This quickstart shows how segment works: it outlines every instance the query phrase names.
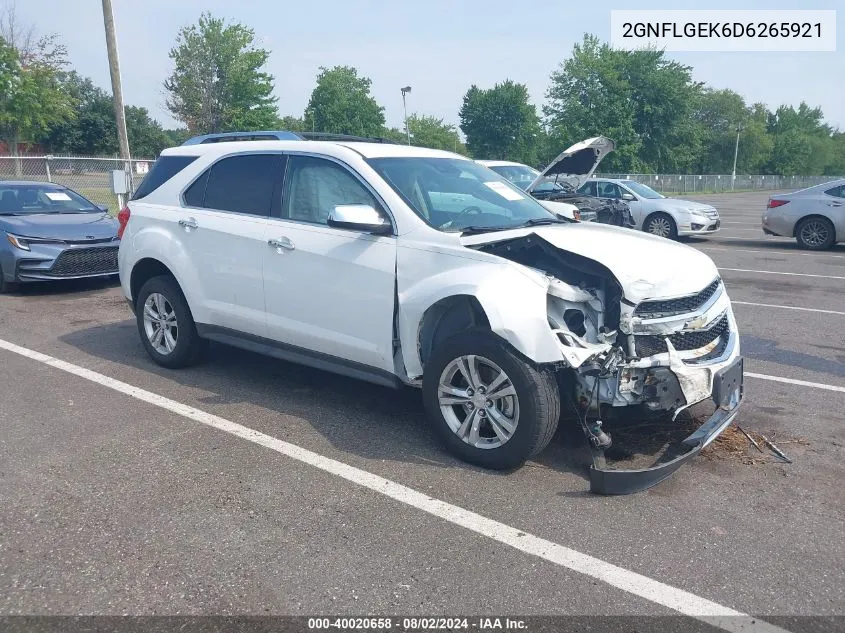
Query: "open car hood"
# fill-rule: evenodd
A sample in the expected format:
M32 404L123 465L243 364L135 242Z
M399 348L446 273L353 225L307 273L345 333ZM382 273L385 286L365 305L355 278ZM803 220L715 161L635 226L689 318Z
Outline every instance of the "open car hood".
M600 136L587 139L573 145L558 155L526 189L530 193L539 185L547 181L567 182L577 190L595 171L604 156L616 149L613 141L606 137Z

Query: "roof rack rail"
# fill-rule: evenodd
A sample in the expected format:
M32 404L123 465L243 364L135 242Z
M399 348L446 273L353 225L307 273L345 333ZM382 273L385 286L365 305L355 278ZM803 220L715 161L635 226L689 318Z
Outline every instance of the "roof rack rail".
M328 141L365 142L378 143L394 143L394 141L381 137L365 137L342 134L315 132L299 132L297 133L303 140Z
M296 133L284 130L270 131L247 131L229 132L201 135L190 138L181 144L184 145L190 145L205 144L223 142L250 141L271 140L303 140L303 138Z

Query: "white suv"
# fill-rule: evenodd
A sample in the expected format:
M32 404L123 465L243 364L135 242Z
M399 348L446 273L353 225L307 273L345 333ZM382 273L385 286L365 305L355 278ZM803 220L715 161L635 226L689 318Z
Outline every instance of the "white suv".
M448 152L388 144L299 141L263 141L184 146L165 150L119 218L122 238L119 254L121 287L135 314L142 342L155 362L171 369L198 361L208 339L394 387L421 386L426 410L434 430L452 452L471 463L498 469L516 468L548 445L564 408L581 427L594 450L593 490L606 493L630 492L659 482L720 433L737 413L742 394L742 364L735 321L728 298L711 259L692 248L649 235L592 223L573 223L557 217L524 192L482 165ZM611 441L594 414L611 407L643 406L673 413L712 397L716 412L686 441L689 451L650 469L631 471L605 469L601 454Z

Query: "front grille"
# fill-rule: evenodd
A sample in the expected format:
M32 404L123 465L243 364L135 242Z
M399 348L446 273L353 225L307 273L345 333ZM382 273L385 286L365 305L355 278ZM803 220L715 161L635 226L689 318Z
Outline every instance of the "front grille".
M667 317L685 314L697 310L707 302L718 290L721 280L717 279L697 294L675 299L647 301L641 303L634 309L633 314L644 319Z
M679 351L696 350L712 342L722 335L728 332L729 326L728 317L726 313L714 326L707 330L690 332L680 332L668 336L674 348ZM665 342L666 337L651 335L636 335L635 340L635 349L637 356L643 358L669 351Z
M55 261L49 272L52 276L65 277L70 277L88 275L118 273L118 246L113 247L70 249L63 251Z

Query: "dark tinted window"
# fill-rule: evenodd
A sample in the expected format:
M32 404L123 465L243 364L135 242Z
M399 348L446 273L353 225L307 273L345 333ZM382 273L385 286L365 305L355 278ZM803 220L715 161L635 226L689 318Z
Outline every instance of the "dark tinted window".
M291 156L288 169L287 189L281 217L299 221L326 224L329 213L336 205L362 204L374 207L378 206L373 196L348 170L331 161L313 157Z
M269 216L273 191L281 176L282 156L270 154L250 154L228 157L212 165L205 192L203 207L213 209L256 215Z
M841 198L845 198L845 184L825 191L826 194L832 196Z
M596 188L596 181L589 181L581 186L578 190L578 192L587 195L595 197L597 195Z
M165 183L191 163L196 160L197 156L162 156L156 162L136 190L131 199L136 200L142 198L148 195Z
M183 195L184 201L186 205L196 207L202 207L210 170L206 170L201 176L190 185Z

